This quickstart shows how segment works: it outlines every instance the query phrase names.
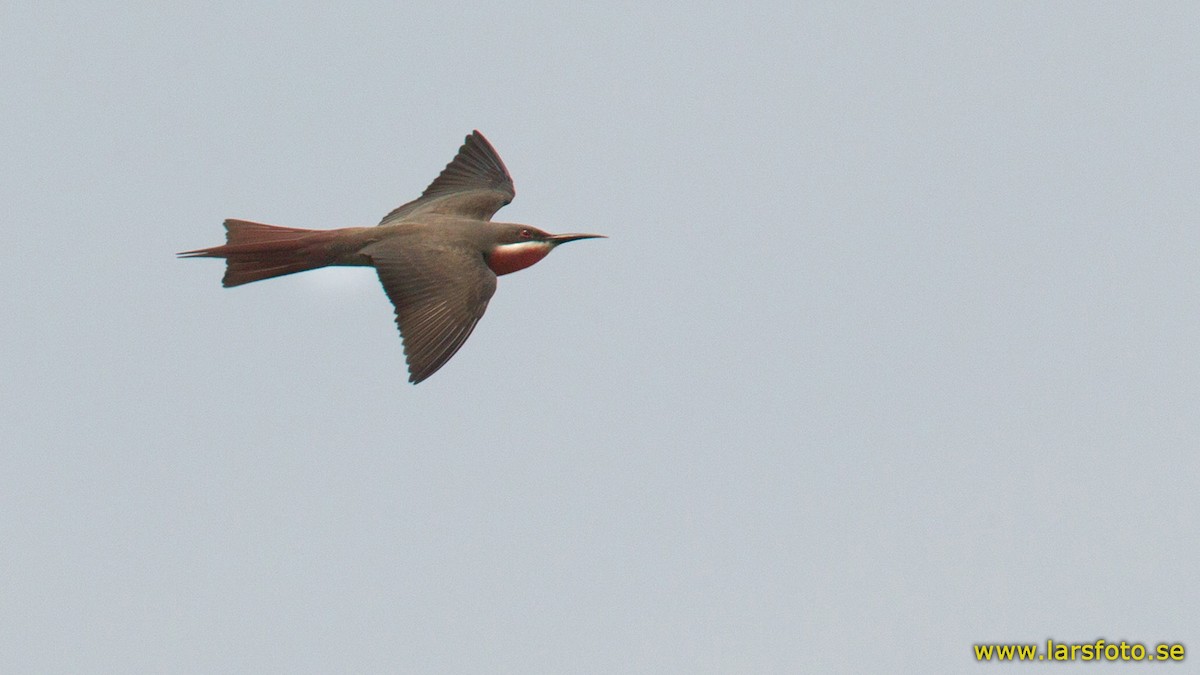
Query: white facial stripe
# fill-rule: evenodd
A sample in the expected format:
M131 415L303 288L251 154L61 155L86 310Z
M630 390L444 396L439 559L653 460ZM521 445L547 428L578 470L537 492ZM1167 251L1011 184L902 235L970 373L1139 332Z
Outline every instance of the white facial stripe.
M518 254L540 250L549 247L548 242L534 241L523 241L519 242L500 245L496 247L505 254Z

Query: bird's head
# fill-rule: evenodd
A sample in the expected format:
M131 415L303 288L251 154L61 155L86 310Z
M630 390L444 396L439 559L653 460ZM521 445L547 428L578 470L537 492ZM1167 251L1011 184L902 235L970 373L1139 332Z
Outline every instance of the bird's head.
M496 223L495 242L487 256L488 266L498 275L507 274L529 267L547 256L556 246L567 242L592 238L605 238L605 235L571 233L555 235L527 225L518 224Z

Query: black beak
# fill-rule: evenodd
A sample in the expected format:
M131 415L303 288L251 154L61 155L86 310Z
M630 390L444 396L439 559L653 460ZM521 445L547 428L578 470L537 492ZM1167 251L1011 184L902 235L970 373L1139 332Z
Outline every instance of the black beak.
M546 240L556 246L560 244L572 241L595 238L608 238L604 235L590 234L559 234L549 236Z

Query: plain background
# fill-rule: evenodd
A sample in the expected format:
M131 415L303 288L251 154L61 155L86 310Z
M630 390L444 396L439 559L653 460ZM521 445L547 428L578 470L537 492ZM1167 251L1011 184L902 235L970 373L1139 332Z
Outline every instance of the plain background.
M1200 490L1200 191L1200 11L1195 3L795 3L768 3L55 3L7 2L0 11L0 204L3 208L0 314L0 670L7 672L969 672L974 642L1178 642L1200 649ZM473 337L447 367L418 388L408 385L391 309L371 270L326 270L224 291L219 262L174 260L174 252L221 243L226 216L312 228L369 225L425 188L474 127L490 137L515 177L518 197L497 219L612 236L565 246L535 268L505 278Z

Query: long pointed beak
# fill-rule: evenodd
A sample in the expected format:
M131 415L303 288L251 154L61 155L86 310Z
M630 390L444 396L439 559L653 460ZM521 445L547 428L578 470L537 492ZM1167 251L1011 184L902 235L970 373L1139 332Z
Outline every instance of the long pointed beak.
M560 244L572 241L594 238L608 238L604 235L592 234L581 234L574 233L570 234L564 234L552 235L545 240L556 246Z

